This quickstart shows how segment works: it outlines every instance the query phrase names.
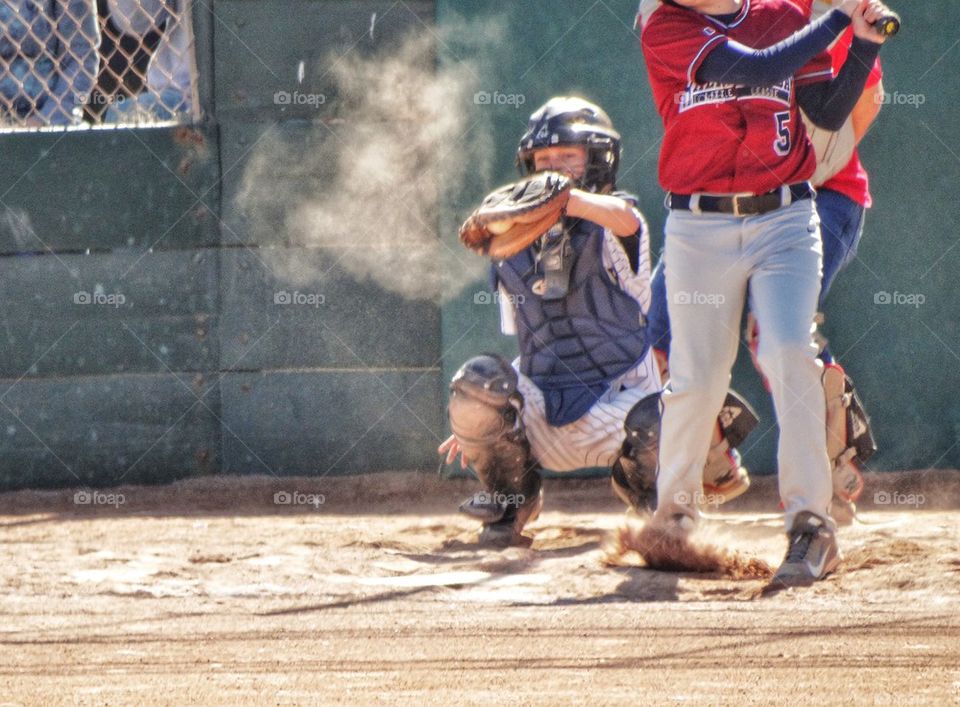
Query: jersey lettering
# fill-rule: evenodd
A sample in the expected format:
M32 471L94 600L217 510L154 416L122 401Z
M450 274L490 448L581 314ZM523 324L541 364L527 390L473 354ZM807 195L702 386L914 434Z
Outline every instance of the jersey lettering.
M732 101L752 100L759 99L775 101L787 107L791 105L793 78L772 86L766 87L743 86L732 84L711 83L703 84L689 84L683 92L678 96L678 109L680 113L702 105L725 103Z

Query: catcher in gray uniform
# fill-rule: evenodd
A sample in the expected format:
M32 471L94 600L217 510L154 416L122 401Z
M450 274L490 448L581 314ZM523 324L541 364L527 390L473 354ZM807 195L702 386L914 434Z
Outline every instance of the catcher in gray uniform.
M457 371L450 385L449 418L453 434L438 448L450 464L459 453L463 467L470 463L485 489L461 504L461 511L482 521L481 541L497 544L530 544L523 527L537 517L542 506L541 468L562 473L586 467L610 466L613 491L631 507L644 511L655 505L655 482L659 436L661 378L647 338L645 323L651 297L648 229L633 196L616 190L616 175L621 153L621 139L604 110L578 97L554 97L533 114L517 151L517 164L523 180L494 191L461 228L461 240L472 250L492 258L492 280L500 306L502 333L517 336L521 354L512 364L496 354L472 357ZM704 473L705 501L716 505L744 493L750 483L734 449L756 424L755 414L731 392L720 415Z

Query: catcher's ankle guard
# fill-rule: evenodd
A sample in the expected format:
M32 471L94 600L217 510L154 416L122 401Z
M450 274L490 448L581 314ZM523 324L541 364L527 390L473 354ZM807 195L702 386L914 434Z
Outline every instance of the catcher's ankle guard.
M877 449L868 416L850 378L839 364L826 364L822 376L827 408L826 412L827 424L827 446L830 459L835 462L849 449L855 450L851 460L862 464L871 458Z
M532 540L522 534L524 527L538 517L543 505L542 481L539 473L533 473L527 477L529 481L526 494L505 494L498 492L481 491L460 505L460 511L482 521L483 525L478 539L481 544L500 546L529 546Z
M741 464L741 458L736 449L758 425L759 419L752 407L738 394L731 390L727 394L717 420L717 425L704 468L703 475L703 489L710 503L718 505L730 501L746 492L751 484L746 470Z
M877 448L867 415L851 380L840 365L834 363L825 365L822 377L826 402L826 419L827 451L830 459L835 505L851 504L859 498L863 491L864 483L860 470L860 465L874 455Z

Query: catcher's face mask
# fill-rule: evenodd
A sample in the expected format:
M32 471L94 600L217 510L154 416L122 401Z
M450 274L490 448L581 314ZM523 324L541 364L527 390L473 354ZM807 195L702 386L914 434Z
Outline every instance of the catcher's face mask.
M537 172L549 170L565 173L574 180L581 180L586 170L588 157L586 148L578 145L551 147L536 150L533 154L534 168Z

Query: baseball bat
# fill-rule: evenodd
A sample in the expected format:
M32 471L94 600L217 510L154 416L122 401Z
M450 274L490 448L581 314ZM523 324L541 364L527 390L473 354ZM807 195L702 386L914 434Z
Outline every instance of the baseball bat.
M901 21L899 15L891 11L887 14L883 16L872 24L876 31L882 35L889 38L894 36L899 32L901 25Z

